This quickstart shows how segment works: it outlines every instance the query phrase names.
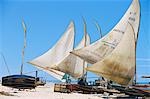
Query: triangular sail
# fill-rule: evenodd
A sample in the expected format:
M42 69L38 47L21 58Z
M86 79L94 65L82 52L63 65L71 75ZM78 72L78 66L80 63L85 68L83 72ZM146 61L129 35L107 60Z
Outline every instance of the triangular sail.
M37 66L45 67L45 68L47 67L48 68L52 67L57 64L61 62L66 57L70 54L69 52L73 50L74 38L74 26L73 22L71 22L67 30L64 34L52 49L48 50L47 52L40 56L29 62L30 63Z
M63 77L65 74L65 73L52 69L47 69L35 66L37 67L37 68L44 71L45 72L46 72L53 77L62 82L63 82Z
M138 32L140 17L140 10L139 1L137 0L133 0L133 1L130 6L129 8L123 17L115 27L105 36L101 39L90 45L84 48L78 49L80 50L75 50L70 53L72 53L77 56L78 56L89 63L93 64L101 60L106 56L110 54L115 48L118 45L122 38L126 29L128 22L130 22L133 27L135 34L135 38L137 41Z
M32 64L37 67L43 70L48 72L48 74L50 70L51 72L51 68L55 66L55 65L60 63L62 61L67 57L68 57L69 54L70 56L70 51L74 50L73 49L74 41L74 24L75 23L71 22L66 31L56 44L55 46L42 55L36 58L29 62L28 63Z
M69 74L74 78L78 78L83 76L84 75L83 72L83 63L84 61L83 60L79 58L74 55L71 54L60 63L53 68L54 69L59 70L57 71L61 71L68 74ZM83 48L85 44L85 41L87 46L88 45L90 44L90 38L88 34L86 34L86 40L85 39L85 35L79 44L76 48L76 49ZM85 63L84 65L86 68L87 64L87 63Z
M49 71L47 71L48 74L49 74L60 81L62 82L65 82L63 81L63 77L65 75L65 73L56 70L50 69ZM45 72L46 72L46 71Z
M110 54L100 61L87 68L87 70L92 72L96 73L96 74L106 78L115 82L122 85L128 85L131 79L133 79L134 75L135 67L135 40L134 31L131 26L132 25L128 25L126 32L125 30L125 35L123 37L121 41L118 45L112 52L111 54Z

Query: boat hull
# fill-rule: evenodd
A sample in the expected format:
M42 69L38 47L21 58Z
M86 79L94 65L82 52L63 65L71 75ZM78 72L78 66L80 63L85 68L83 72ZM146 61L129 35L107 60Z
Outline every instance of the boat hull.
M75 92L86 94L98 93L96 94L104 93L104 90L102 88L98 88L94 86L87 85L83 86L85 85L73 84L55 84L54 88L54 92L68 93Z
M147 97L150 97L150 93L147 91L134 86L125 87L116 85L111 85L111 87L115 89L120 91L121 92L126 94L132 96L145 97L143 96Z
M5 86L6 86L19 89L32 89L36 87L36 78L31 76L23 75L12 75L8 76L2 77L2 85Z

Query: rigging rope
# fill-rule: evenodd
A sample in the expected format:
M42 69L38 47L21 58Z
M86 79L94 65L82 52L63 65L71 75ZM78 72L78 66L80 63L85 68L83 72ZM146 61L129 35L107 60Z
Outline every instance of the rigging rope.
M8 66L5 58L3 54L3 53L0 54L2 55L6 68L7 66L7 70L10 76L10 74L11 74Z
M22 74L28 74L38 71L43 71L41 70L34 70L36 71L32 71L24 73Z

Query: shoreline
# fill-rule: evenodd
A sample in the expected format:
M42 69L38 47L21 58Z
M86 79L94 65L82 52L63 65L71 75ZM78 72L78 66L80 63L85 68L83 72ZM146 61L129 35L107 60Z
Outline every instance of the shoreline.
M46 86L38 86L37 88L30 90L18 91L18 89L10 88L3 86L0 85L0 92L6 93L2 95L1 93L0 95L0 99L36 99L34 98L39 99L43 99L41 98L48 99L71 99L69 98L74 99L104 99L100 97L93 94L86 94L72 93L66 94L68 93L58 93L53 91L54 88L54 84L52 83L48 84L44 85Z

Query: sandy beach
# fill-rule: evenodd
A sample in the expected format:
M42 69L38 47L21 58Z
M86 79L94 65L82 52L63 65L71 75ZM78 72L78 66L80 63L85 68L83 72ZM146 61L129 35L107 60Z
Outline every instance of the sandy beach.
M16 89L5 87L0 85L0 92L3 92L8 95L0 94L0 99L103 99L99 97L93 94L94 95L88 94L90 95L86 94L72 93L69 94L65 93L58 93L53 91L54 87L54 84L52 83L48 83L50 84L46 84L45 86L40 86L32 90L29 90L19 91Z

